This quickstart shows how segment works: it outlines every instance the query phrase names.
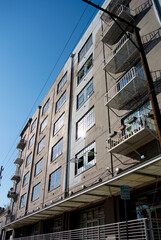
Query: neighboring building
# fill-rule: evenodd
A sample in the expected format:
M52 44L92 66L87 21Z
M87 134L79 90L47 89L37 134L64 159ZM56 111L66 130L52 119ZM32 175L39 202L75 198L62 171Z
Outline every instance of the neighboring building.
M122 28L127 32L126 36L112 19L99 11L69 58L46 96L34 115L26 124L20 135L21 139L17 146L19 154L15 161L16 171L12 178L14 184L8 195L11 199L10 209L11 213L6 219L5 230L12 229L12 237L17 238L40 234L45 234L59 232L68 231L56 239L68 239L74 234L78 237L69 239L84 239L87 233L89 239L115 239L119 236L126 240L127 233L135 239L145 239L144 234L148 233L149 239L159 239L159 218L161 218L161 150L157 135L156 128L143 69L138 50L133 43L129 40L128 35L136 44L136 39L131 27L121 23ZM103 7L132 23L138 26L155 87L158 102L161 109L161 34L160 26L151 1L143 0L134 0L128 1L116 0L114 1L105 1ZM125 220L125 212L126 202L122 199L124 194L129 199L128 186L130 190L130 200L127 201L127 216L130 221L128 226L124 223L118 223ZM97 226L114 223L109 231L109 225L98 228ZM120 232L122 224L125 229Z

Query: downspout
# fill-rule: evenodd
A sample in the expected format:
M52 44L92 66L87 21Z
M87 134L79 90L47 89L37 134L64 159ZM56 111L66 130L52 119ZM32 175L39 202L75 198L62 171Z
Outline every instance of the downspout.
M66 158L66 162L65 179L65 190L64 197L68 197L69 195L69 167L70 157L71 141L71 132L72 126L71 128L72 124L71 122L72 116L72 107L73 103L72 105L73 88L73 72L74 58L74 54L72 54L70 55L71 59L71 70L70 81L70 85L69 102L69 109L68 120L67 137L67 145Z
M38 107L39 110L38 114L38 118L36 130L35 136L34 147L32 157L31 166L31 170L30 174L29 183L28 182L29 187L26 201L25 211L25 215L27 214L28 206L29 199L31 187L31 182L33 169L34 161L35 154L37 142L37 138L39 126L40 114L41 106Z
M109 133L111 133L111 129L110 114L110 110L108 106L107 105L107 109L108 123L108 129ZM113 198L114 210L114 216L115 222L117 221L116 206L116 201L115 197L111 197ZM111 174L112 178L114 176L113 165L113 157L111 153L110 153L111 169ZM106 70L105 73L105 79L106 93L108 92L108 88L107 77ZM105 62L105 48L104 43L102 43L103 45L103 58ZM103 23L102 25L102 34L103 32Z

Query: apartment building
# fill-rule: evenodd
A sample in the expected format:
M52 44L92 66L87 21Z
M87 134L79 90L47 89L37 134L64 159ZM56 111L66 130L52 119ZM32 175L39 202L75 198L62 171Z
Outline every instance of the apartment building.
M50 236L56 239L122 239L128 239L128 235L133 239L158 239L161 234L160 222L161 214L161 150L145 75L135 35L131 24L138 27L151 74L158 103L161 109L161 46L160 11L157 5L158 1L142 0L113 0L105 1L102 7L122 18L129 22L129 24L123 23L118 20L114 21L106 12L99 11L55 80L51 88L33 116L25 125L20 135L20 142L16 145L20 152L15 160L16 171L13 177L13 187L9 190L8 195L11 199L10 210L5 213L5 221L1 227L1 233L2 239L28 237L35 235L42 235L45 240Z

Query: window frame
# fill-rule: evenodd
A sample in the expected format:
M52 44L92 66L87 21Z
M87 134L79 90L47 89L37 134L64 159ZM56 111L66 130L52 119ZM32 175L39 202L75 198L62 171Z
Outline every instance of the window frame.
M26 167L31 163L32 159L32 152L30 152L30 154L29 153L26 159ZM28 160L29 156L31 156L30 162L28 162Z
M32 133L35 128L37 123L37 118L36 118L31 125L31 131Z
M92 53L84 64L78 72L77 75L77 85L79 85L82 81L83 79L87 74L93 66L93 53ZM88 65L90 61L92 62L89 68L88 69Z
M36 163L35 164L35 170L34 175L35 177L41 173L42 171L42 167L43 158L42 158ZM41 162L41 166L39 167L41 170L40 169L37 173L36 169L37 170L38 163L39 165Z
M77 123L76 121L76 140L81 139L79 138L84 137L84 134L88 132L95 124L95 113L94 106L87 112L86 112L84 116L79 120L78 121ZM80 131L79 129L80 126Z
M53 132L53 136L55 136L60 130L64 125L65 111L57 120L54 124ZM55 133L56 125L57 123L58 125L57 130ZM59 122L60 121L61 122L62 121L63 122L61 126ZM59 127L59 125L60 125L60 126Z
M21 208L25 207L26 203L26 201L27 193L25 193L21 196L19 208L21 209ZM23 206L22 204L23 202ZM24 199L23 200L23 198L24 198Z
M29 180L29 171L24 175L23 180L23 187L27 185ZM28 177L27 180L27 182L25 182L26 175Z
M59 93L64 86L67 81L67 70L66 72L61 79L57 85L57 95ZM59 88L59 86L60 86L60 87Z
M82 106L90 97L94 92L94 82L92 77L90 80L82 90L78 93L77 98L77 102L76 107L77 105L77 110L79 110ZM90 91L90 94L89 92L87 96L87 92L88 88L92 85L92 91ZM80 100L83 95L83 99L79 104L79 95L80 97L81 95Z
M42 115L44 115L48 109L49 108L50 98L48 98L48 99L44 105L43 106L42 111Z
M55 106L55 113L57 113L61 108L65 102L66 100L66 89L60 97L56 103L56 106ZM58 108L58 103L60 103L59 108ZM64 100L62 100L63 98L64 97ZM61 102L61 101L63 101ZM64 96L65 96L65 97Z
M39 142L37 147L37 154L39 154L44 149L45 146L45 138L46 136L43 136L43 138ZM40 144L42 144L42 142L43 142L43 147L41 149L39 149L40 148ZM43 141L44 141L44 142Z
M47 126L47 121L48 117L47 115L40 125L40 133L42 133ZM46 121L46 124L43 129L41 129L43 124L45 123Z
M62 156L63 150L63 138L62 138L52 147L51 152L51 162L55 161L55 159L57 159L61 154ZM53 160L53 155L54 157L53 152L55 148L56 150L54 151L57 151L57 154L55 154L55 158ZM61 152L58 151L60 151L59 147L60 149L59 144L61 145Z
M58 168L54 171L51 173L50 172L49 179L48 190L49 192L55 189L60 186L61 186L61 171L61 167ZM51 178L53 175L54 180L52 180L53 182L53 184L51 184ZM55 181L57 183L56 185L55 183ZM59 170L60 172L58 172ZM56 177L56 180L55 179ZM54 184L54 187L53 185Z
M29 141L28 148L29 149L33 146L35 138L35 134L33 134Z
M32 191L32 195L31 200L32 202L36 200L40 197L40 181L39 183L34 186L33 185ZM37 192L36 193L33 191L37 191L37 186L38 187L39 187L38 191L38 195L37 197ZM35 197L37 198L34 198L34 196L35 194L36 196Z
M93 142L87 146L78 153L75 156L76 161L75 164L75 176L76 176L82 173L83 172L96 164L96 159L95 155L96 151L96 146L95 142ZM89 152L93 152L93 159L90 159L92 157L89 155ZM81 159L81 161L78 160ZM90 160L89 162L89 158ZM94 151L91 151L92 150Z
M81 62L81 61L85 55L91 47L93 45L93 41L92 34L90 34L90 35L82 47L78 53L78 63ZM89 43L89 47L88 45Z

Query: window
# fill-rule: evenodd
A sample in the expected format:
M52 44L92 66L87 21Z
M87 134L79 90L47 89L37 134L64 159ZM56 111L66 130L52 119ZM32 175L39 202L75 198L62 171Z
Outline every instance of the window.
M63 146L63 138L58 142L57 143L57 144L52 147L51 161L54 161L58 156L62 154Z
M50 191L54 189L60 185L61 183L61 168L58 169L49 175L49 189L48 190Z
M85 116L79 121L77 122L76 127L76 133L77 133L76 137L77 139L81 137L85 137L86 132L95 124L94 109L93 107L89 112L87 112Z
M42 170L42 165L43 157L42 159L38 161L35 165L35 176L39 174Z
M80 153L77 154L75 158L75 175L79 174L85 170L92 166L96 163L95 154L95 142L94 142L91 144L80 152Z
M57 91L58 94L59 92L63 87L65 84L67 80L67 71L65 74L58 84Z
M23 187L28 183L29 177L29 172L27 172L24 176L23 183Z
M31 133L33 131L36 126L37 120L38 119L35 119L31 126Z
M34 134L29 141L29 145L28 148L29 148L33 145L35 136Z
M161 24L161 1L159 0L153 0L153 4L155 12L157 18L159 23Z
M45 138L44 136L38 144L38 153L40 153L44 147L45 145Z
M91 95L94 91L93 83L93 79L91 80L90 81L82 91L78 94L77 99L77 109L79 109L83 104Z
M20 203L20 208L23 208L25 206L26 198L27 194L25 192L25 194L21 196Z
M154 123L150 121L147 122L147 118L146 117L151 111L151 106L149 101L142 106L122 120L122 122L126 127L124 131L125 134L129 134L136 131L136 130L140 129L141 125L146 126L146 124L150 124L151 128L155 127L154 126Z
M27 157L26 161L26 165L27 167L30 163L32 158L32 151Z
M66 92L63 93L63 94L57 102L56 105L56 112L59 110L65 101L66 99Z
M33 201L39 198L40 190L40 183L37 184L37 185L33 187L32 197L32 201Z
M41 134L47 125L47 118L48 118L47 116L41 124L40 127L40 132Z
M78 54L78 62L80 62L83 58L92 45L93 41L92 40L92 35L90 35L90 36L82 48Z
M86 75L93 65L93 55L91 55L83 66L78 73L77 82L78 85L82 80L85 75Z
M43 107L42 111L42 115L44 115L47 110L49 106L49 100L50 100L49 98Z
M64 123L64 119L65 113L63 113L63 115L55 122L54 127L54 135L63 127Z

